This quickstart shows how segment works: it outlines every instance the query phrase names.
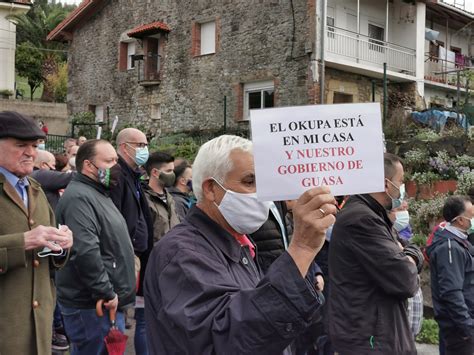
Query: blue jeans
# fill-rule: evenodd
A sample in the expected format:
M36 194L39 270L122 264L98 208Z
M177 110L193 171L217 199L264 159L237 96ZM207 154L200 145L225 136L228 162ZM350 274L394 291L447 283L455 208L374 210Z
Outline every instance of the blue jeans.
M70 308L62 305L60 306L63 317L64 326L68 337L70 341L70 355L96 355L107 354L105 346L104 340L110 329L110 321L108 311L105 311L103 317L97 317L95 309L84 309ZM125 332L125 321L123 312L117 312L116 317L116 324L119 330Z
M58 302L56 302L56 305L54 310L53 319L53 329L63 328L63 323L60 308Z
M148 355L147 346L146 333L145 312L145 308L135 308L135 314L136 326L135 330L134 343L136 355Z

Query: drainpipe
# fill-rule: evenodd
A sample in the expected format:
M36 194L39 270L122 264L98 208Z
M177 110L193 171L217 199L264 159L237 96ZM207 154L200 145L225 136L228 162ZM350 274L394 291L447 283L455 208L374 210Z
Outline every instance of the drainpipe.
M360 36L360 0L357 0L357 40L357 45L356 58L356 62L358 63L360 59L360 44L359 40Z
M385 42L389 43L388 42L388 38L389 20L389 0L386 0L386 13L385 30Z
M322 11L321 32L320 30L321 36L321 64L320 87L320 104L324 104L325 102L324 98L325 96L325 47L326 25L326 14L327 0L323 0L322 5Z
M385 61L383 64L383 90L384 94L383 109L383 122L385 126L387 118L387 113L388 99L387 80L387 64Z
M448 44L448 31L449 21L447 17L446 19L446 36L445 53L445 67L444 71L445 71L449 70L447 68L448 64L447 66ZM443 74L445 75L445 83L446 85L448 80L448 76L447 74Z

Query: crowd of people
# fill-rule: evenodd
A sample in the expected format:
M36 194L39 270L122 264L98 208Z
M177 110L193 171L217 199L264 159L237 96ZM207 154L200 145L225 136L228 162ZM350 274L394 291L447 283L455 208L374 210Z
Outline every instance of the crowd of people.
M261 201L257 199L252 141L236 136L222 135L202 145L193 163L164 152L149 152L146 134L132 127L119 131L114 145L102 139L71 138L64 141L64 153L55 156L45 149L46 132L33 119L15 112L0 112L0 285L0 354L51 354L51 350L69 350L72 355L106 354L104 339L110 328L110 314L116 314L115 326L125 332L128 314L135 314L134 346L136 354L387 354L416 354L415 339L421 327L423 303L419 274L427 261L430 265L434 314L440 328L440 354L474 355L474 196L448 196L443 209L444 222L436 226L424 253L410 241L412 233L405 194L403 161L393 154L384 153L385 191L334 198L327 186L311 188L294 201Z

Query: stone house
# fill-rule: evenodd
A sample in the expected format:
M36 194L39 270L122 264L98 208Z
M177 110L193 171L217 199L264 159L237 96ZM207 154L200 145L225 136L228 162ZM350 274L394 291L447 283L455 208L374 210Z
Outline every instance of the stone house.
M70 113L90 110L95 112L97 120L119 118L121 124L125 122L145 125L150 134L155 134L195 130L215 130L223 127L247 129L249 109L293 105L301 105L315 102L313 77L310 64L314 52L315 36L315 0L188 1L126 0L84 0L74 12L49 34L49 40L70 41L68 107Z
M471 43L469 28L473 16L436 0L215 0L176 1L166 0L84 0L74 12L49 34L48 39L70 42L69 63L68 109L70 114L85 111L94 111L97 120L112 120L116 115L122 123L142 124L150 135L196 130L213 130L222 128L247 129L249 109L306 104L382 101L383 62L387 63L387 78L390 82L390 90L408 94L419 108L430 106L431 91L440 89L445 97L457 89L446 76L445 82L432 81L430 72L440 68L426 64L431 60L443 69L470 65ZM449 58L427 56L431 42L449 52L454 46L470 56L448 65ZM439 30L440 24L444 24L447 39L446 44L426 39L427 29Z

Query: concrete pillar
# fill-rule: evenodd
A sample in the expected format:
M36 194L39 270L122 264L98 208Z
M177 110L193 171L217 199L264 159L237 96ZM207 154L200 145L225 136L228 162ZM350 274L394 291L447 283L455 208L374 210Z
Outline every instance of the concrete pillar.
M421 2L417 2L416 15L416 69L415 71L417 87L418 94L423 97L424 95L424 68L425 52L424 54L425 46L425 39L426 17L426 4Z

